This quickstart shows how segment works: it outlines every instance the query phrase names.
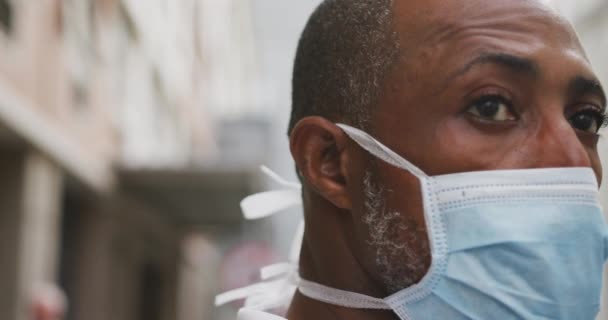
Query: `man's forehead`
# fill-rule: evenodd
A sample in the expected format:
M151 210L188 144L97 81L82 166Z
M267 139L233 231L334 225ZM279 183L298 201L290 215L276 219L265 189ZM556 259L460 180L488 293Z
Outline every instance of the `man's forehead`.
M502 14L504 12L512 12L522 10L539 14L543 14L549 17L561 19L560 15L543 1L535 0L511 0L507 1L501 0L429 0L423 1L401 0L393 0L393 8L398 15L402 15L419 20L422 19L441 19L456 16L473 17L479 14L490 15Z
M427 45L457 37L462 32L477 28L530 32L532 30L538 33L543 33L547 41L557 41L564 45L575 47L580 46L576 35L570 24L556 12L542 1L534 0L434 0L421 1L395 0L393 10L396 31L411 44L417 40Z

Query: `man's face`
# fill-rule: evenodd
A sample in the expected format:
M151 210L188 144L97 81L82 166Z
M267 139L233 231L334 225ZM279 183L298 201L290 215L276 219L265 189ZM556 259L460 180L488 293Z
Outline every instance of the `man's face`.
M402 52L400 60L388 79L378 108L372 120L373 135L389 147L431 175L484 170L565 167L591 167L600 180L602 171L597 149L598 135L606 103L604 95L575 34L568 25L534 1L433 0L429 1L395 1L395 30L400 34ZM418 183L414 176L379 161L372 162L373 157L361 152L359 181L364 188L352 191L361 202L353 204L353 213L360 216L361 224L357 226L367 258L366 266L392 291L421 279L430 263L430 258ZM375 205L381 213L370 217L370 205ZM384 201L379 204L378 196Z

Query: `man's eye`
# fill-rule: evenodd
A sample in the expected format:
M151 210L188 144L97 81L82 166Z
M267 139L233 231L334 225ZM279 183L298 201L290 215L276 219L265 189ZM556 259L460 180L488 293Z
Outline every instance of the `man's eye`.
M596 110L587 109L576 113L571 116L568 120L572 126L574 128L581 131L592 133L597 133L602 126L606 123L606 115Z
M467 113L479 118L486 120L499 122L512 121L517 120L517 117L512 113L510 103L504 98L500 96L487 96L479 99L472 104L467 111Z

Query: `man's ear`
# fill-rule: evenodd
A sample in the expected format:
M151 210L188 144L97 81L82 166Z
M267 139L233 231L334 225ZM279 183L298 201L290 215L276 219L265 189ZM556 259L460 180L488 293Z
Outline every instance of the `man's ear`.
M322 117L306 117L298 122L291 132L290 139L290 149L295 162L300 173L305 182L321 196L337 207L343 209L350 209L352 205L346 186L348 179L349 157L346 149L349 139L343 131L332 122Z

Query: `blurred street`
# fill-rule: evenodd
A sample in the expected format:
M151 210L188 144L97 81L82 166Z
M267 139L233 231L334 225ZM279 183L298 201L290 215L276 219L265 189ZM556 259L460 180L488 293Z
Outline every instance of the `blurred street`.
M301 215L296 209L262 221L244 221L238 204L242 198L252 193L278 187L258 170L264 164L291 181L297 181L288 149L287 126L291 102L291 71L298 38L310 13L321 0L55 0L33 1L0 0L0 289L0 320L34 320L36 298L51 284L67 296L67 320L235 320L239 304L215 308L212 301L217 293L251 284L259 279L259 268L285 259ZM555 0L550 2L573 22L603 84L608 87L608 2L604 0ZM603 137L600 142L604 165L608 169L608 141ZM604 204L608 209L608 192L605 186L602 192ZM598 318L608 319L608 309Z

